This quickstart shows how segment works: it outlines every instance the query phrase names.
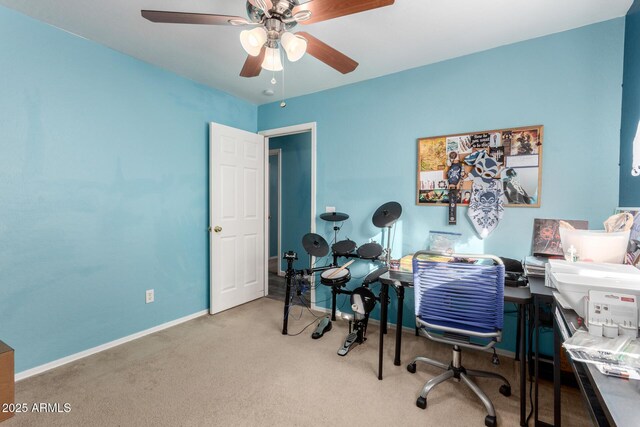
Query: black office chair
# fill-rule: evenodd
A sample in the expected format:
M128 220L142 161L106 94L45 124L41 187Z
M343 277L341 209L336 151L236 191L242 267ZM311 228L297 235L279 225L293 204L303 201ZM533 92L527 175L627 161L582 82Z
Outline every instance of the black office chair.
M416 357L406 368L411 373L416 373L416 362L426 363L446 371L425 383L416 402L417 406L423 409L427 408L427 396L435 386L451 378L463 382L480 398L488 413L485 419L485 426L495 427L497 423L495 410L493 404L483 391L469 377L486 377L499 379L503 384L498 391L508 397L511 393L511 387L507 379L500 375L492 372L469 370L462 365L461 347L484 350L492 348L501 340L503 321L504 266L499 258L488 255L463 255L455 254L447 255L432 252L421 251L414 255L413 264L416 322L421 334L434 341L453 345L453 353L451 363L447 364L424 357ZM491 261L490 266L477 261ZM429 260L434 256L439 256L439 260ZM447 261L441 260L444 255Z

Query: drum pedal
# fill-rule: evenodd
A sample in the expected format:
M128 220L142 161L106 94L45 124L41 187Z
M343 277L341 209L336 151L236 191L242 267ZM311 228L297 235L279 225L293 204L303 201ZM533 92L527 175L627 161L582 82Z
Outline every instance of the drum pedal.
M332 328L332 322L330 321L330 317L327 316L322 319L319 323L316 329L312 334L312 339L317 339L321 338L324 334L326 332L330 331Z
M341 356L345 356L349 351L353 345L357 340L358 334L355 332L351 332L347 337L344 343L340 349L338 350L337 354Z

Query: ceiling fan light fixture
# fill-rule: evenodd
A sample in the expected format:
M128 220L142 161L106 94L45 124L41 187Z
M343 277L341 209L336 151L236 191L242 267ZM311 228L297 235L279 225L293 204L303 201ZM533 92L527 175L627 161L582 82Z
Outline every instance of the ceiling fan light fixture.
M307 41L303 37L295 35L289 32L284 32L281 37L281 44L287 55L288 61L295 62L302 58L306 52L307 46Z
M262 27L257 27L251 30L246 30L242 31L240 35L240 39L242 46L247 53L252 56L258 56L267 40L267 34L266 30Z
M264 59L261 65L263 69L270 71L275 71L275 72L283 70L283 66L280 57L280 53L278 48L273 48L267 47L265 53Z

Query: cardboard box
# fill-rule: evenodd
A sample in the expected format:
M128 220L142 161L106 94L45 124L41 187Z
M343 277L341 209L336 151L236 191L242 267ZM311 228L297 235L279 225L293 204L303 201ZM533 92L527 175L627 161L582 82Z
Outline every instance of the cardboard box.
M12 417L15 413L11 412L3 412L2 409L8 404L15 404L15 389L14 366L14 350L3 342L0 340L0 422Z
M568 372L572 374L573 374L573 371L570 364L568 356L564 348L561 348L560 357L560 368L562 372Z

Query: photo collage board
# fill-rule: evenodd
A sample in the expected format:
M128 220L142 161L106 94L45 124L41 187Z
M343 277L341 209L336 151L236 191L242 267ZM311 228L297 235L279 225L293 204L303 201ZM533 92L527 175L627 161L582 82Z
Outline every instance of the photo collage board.
M504 193L504 204L508 207L539 207L541 187L543 125L532 126L422 138L418 140L417 194L416 201L417 205L449 205L449 194L457 194L456 202L460 205L469 205L474 178L500 180Z

